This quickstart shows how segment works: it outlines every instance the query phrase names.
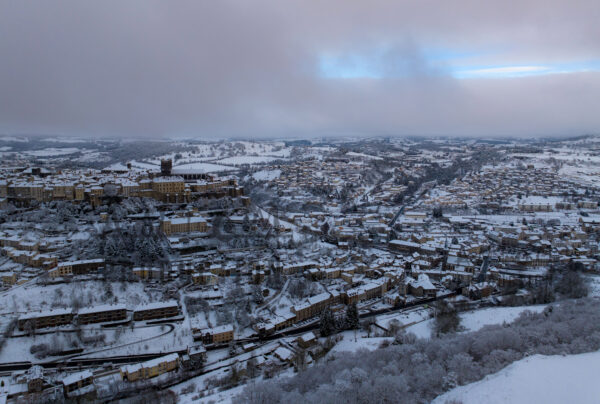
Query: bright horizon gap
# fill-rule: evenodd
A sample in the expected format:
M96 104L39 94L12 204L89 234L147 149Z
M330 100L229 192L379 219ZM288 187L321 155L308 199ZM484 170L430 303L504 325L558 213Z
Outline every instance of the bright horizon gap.
M389 78L410 77L421 73L453 77L458 79L481 78L507 78L556 74L564 74L585 72L600 71L600 60L583 61L559 63L504 64L476 65L454 65L450 62L443 62L443 56L437 57L430 55L424 60L414 60L397 58L398 63L390 63L377 52L371 56L356 55L356 54L339 57L326 56L320 57L318 73L322 78L333 79L382 79Z

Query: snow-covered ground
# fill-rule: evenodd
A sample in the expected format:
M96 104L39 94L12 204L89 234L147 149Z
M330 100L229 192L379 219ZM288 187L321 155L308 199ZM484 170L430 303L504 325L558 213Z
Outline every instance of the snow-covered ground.
M227 165L255 164L266 163L276 160L280 159L279 157L259 156L234 156L236 157L231 157L220 160L219 159L216 163Z
M204 173L213 172L230 171L236 169L233 167L223 165L208 163L199 162L197 163L193 163L180 165L173 167L173 173L177 175L177 172L184 172L190 170L199 171Z
M536 221L539 219L546 221L554 219L559 219L562 225L576 226L580 217L579 213L574 211L570 212L566 211L556 211L554 212L539 212L515 214L499 215L478 215L456 216L454 217L460 217L471 220L497 225L508 225L511 223L520 223L524 217L529 221ZM512 205L516 204L516 201L511 201Z
M361 157L366 159L375 160L383 160L383 158L362 153L353 152L349 152L345 154L352 157Z
M589 288L589 296L592 297L600 297L600 276L598 275L586 275L585 277L585 281Z
M121 356L152 353L164 353L183 350L194 344L192 333L190 329L183 324L176 324L174 329L171 333L168 325L134 329L141 330L139 336L129 341L124 342L120 340L113 344L114 348L102 349L86 355L82 355L82 357L106 357ZM148 329L148 332L143 331Z
M207 363L203 369L208 372L204 374L174 386L171 389L179 395L178 402L183 403L208 403L212 402L219 403L230 403L235 396L242 392L246 385L244 384L228 390L220 391L216 388L209 389L210 381L226 377L232 364L236 363L241 368L246 367L245 363L251 358L267 357L280 345L278 341L272 341L252 351L237 356L233 358L229 358L227 354L228 350L224 349L216 351L209 351ZM280 374L276 376L277 378L291 375L291 369L287 369ZM207 397L199 398L199 392L205 393ZM191 392L185 393L182 391L190 389L190 386L194 387Z
M33 156L39 157L58 156L72 154L85 151L85 149L71 148L48 148L46 149L26 151L23 153Z
M253 178L258 181L271 181L275 179L280 177L281 173L281 170L260 170L262 171L258 171L252 175Z
M487 308L463 313L460 314L461 320L461 325L465 327L465 331L476 331L487 325L510 323L514 321L519 315L525 311L530 311L536 313L542 312L545 309L546 305L539 305L535 306L502 307Z
M119 331L115 329L104 329L99 325L91 327L84 328L84 336L104 334L106 339L104 343L99 344L95 347L91 346L85 347L85 352L94 352L87 356L93 357L114 356L120 355L153 352L167 352L171 346L163 349L167 336L172 345L179 341L172 332L162 337L157 337L170 331L166 326L154 326L135 328L124 327ZM57 332L27 337L7 338L5 345L0 353L0 362L5 363L27 361L40 362L30 351L31 345L47 344L54 349L72 349L71 342L77 340L75 332ZM46 357L42 362L59 359L59 357ZM144 349L145 345L152 345L152 349ZM112 346L121 348L106 349Z
M7 291L0 293L0 314L9 315L17 315L33 311L46 310L63 307L71 307L75 298L84 307L110 303L118 303L125 304L130 310L139 305L161 300L162 293L147 291L143 283L133 283L111 282L107 284L99 281L85 281L65 284L45 285L17 285ZM106 294L108 284L113 297L109 299Z
M559 151L559 153L552 153L548 151L541 153L515 153L510 156L514 157L536 159L550 159L550 158L571 163L576 162L583 162L600 163L600 157L588 152L583 152L579 150L568 148L564 148L560 149L554 149Z
M583 184L593 185L597 182L600 175L600 167L597 165L588 165L579 164L575 165L565 165L561 167L558 173L561 176Z
M156 172L160 171L160 167L157 165L152 164L145 162L141 162L133 160L134 161L130 161L131 166L138 169L147 170Z
M79 143L83 143L91 141L91 139L81 139L77 138L61 137L48 137L50 138L46 138L40 139L46 142L64 143L67 144Z
M481 309L462 313L460 314L461 324L464 328L463 332L477 331L487 325L492 325L496 324L509 323L513 322L520 314L527 310L534 312L541 312L547 306L543 305L536 306L499 307ZM407 327L405 331L413 333L420 338L430 338L434 319L428 319Z
M367 338L363 332L355 331L350 331L342 333L343 339L336 344L327 355L343 352L353 352L361 349L365 349L371 351L378 349L383 342L393 342L393 338L383 337L375 337Z
M376 320L376 324L383 328L388 329L391 322L395 320L398 321L401 327L406 327L428 320L430 316L429 310L422 308L413 309L396 313L386 314L378 316Z
M177 143L181 146L190 148L186 151L168 153L153 159L147 160L155 164L160 164L160 159L173 159L176 165L191 164L199 162L207 162L237 165L244 164L253 164L266 162L289 157L292 149L281 142L257 142L235 141L237 142L205 143L200 144L183 142Z
M429 319L430 320L425 320L413 325L406 328L406 331L415 334L419 338L426 338L426 339L431 337L432 328L433 324L433 320Z
M215 392L215 393L202 398L196 398L197 393L193 394L184 395L179 397L178 398L180 404L189 403L196 403L200 404L211 403L216 403L225 404L232 403L234 397L238 395L243 391L246 386L245 383L241 385L228 390L220 391Z
M16 137L10 136L0 136L0 141L13 142L20 142L25 143L29 142L29 139L27 138Z
M89 162L98 162L109 161L110 157L108 153L104 152L90 152L82 155L81 157L77 158L77 161L82 163Z
M572 403L583 404L600 404L600 384L597 379L600 372L600 351L586 354L563 356L547 356L537 355L525 358L512 364L499 372L488 376L481 381L458 387L440 396L433 401L434 404L444 404L450 402L459 402L463 404L477 404L481 403L492 404L498 403L525 404L535 403L554 404Z

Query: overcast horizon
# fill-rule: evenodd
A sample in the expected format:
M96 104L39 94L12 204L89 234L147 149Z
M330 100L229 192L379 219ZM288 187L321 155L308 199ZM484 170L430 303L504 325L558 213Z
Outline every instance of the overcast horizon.
M522 2L432 1L412 2L360 1L186 1L176 2L152 1L37 1L0 3L0 134L20 134L149 138L281 138L365 136L561 137L600 133L600 2L592 1L527 0Z

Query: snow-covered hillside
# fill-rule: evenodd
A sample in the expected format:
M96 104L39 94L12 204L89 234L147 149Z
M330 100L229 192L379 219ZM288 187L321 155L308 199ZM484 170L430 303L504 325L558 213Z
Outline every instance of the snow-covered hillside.
M597 378L600 373L600 352L595 352L577 355L561 356L549 356L535 355L516 362L497 373L491 375L480 381L456 388L434 399L433 404L444 404L450 402L459 402L465 404L477 404L481 403L494 404L498 403L525 404L537 403L554 404L572 403L585 404L595 404L600 403L600 385Z

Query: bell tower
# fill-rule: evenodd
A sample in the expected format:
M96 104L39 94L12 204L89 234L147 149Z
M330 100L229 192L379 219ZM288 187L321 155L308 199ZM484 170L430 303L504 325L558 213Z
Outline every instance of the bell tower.
M165 160L161 160L161 176L171 176L172 168L172 161L171 159L167 159Z

